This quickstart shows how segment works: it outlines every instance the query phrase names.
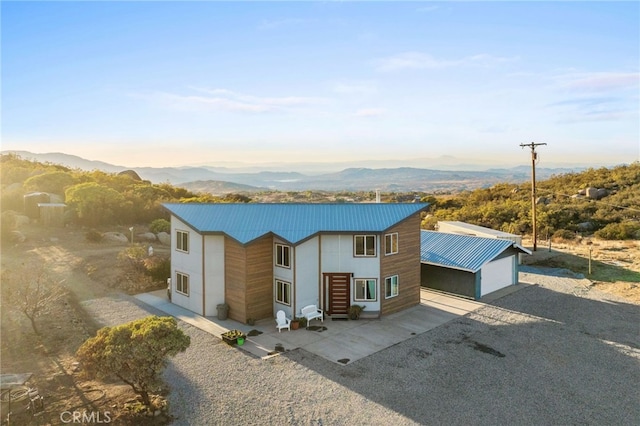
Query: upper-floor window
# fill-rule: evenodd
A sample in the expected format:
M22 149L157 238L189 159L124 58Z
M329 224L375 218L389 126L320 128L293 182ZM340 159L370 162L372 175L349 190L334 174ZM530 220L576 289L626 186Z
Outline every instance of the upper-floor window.
M377 283L376 279L354 279L354 301L374 301L377 299L376 295L376 291Z
M385 235L385 255L390 255L398 253L398 233L391 233Z
M189 233L186 231L177 230L176 233L176 246L177 250L187 252L189 251Z
M189 276L185 274L178 272L176 272L176 292L180 293L184 295L189 296Z
M355 256L376 256L376 235L354 235L354 252Z
M291 264L290 259L290 246L285 245L281 244L275 244L275 252L276 250L275 258L275 262L276 266L282 266L280 267L290 268Z

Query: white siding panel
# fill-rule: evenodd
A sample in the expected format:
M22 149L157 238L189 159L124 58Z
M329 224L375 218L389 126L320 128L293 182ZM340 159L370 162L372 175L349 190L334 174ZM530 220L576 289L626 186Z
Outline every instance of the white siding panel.
M377 301L373 302L354 302L354 295L353 280L351 283L351 304L365 305L367 311L376 311L380 310L381 292L384 286L383 278L380 277L380 255L381 246L379 235L376 239L376 257L356 257L353 255L354 251L354 239L353 235L321 235L321 263L319 276L323 273L333 273L337 272L352 273L354 278L369 278L376 279L378 283L378 290Z
M182 222L174 217L171 218L171 258L172 280L172 302L179 306L202 315L202 236ZM176 271L189 275L189 296L185 296L175 291ZM189 249L188 253L176 250L176 230L188 231L189 235Z
M217 315L217 305L225 302L225 265L224 236L218 235L205 236L205 296L205 316L213 316Z
M296 310L298 314L302 307L312 304L320 307L319 292L319 282L320 278L319 263L319 237L314 237L295 248L295 286Z
M488 294L510 285L515 284L514 279L515 256L511 256L489 262L482 267L481 272L481 296Z

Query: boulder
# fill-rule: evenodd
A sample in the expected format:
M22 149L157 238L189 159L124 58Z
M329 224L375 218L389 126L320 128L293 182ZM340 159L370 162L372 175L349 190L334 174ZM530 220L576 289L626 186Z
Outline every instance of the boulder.
M171 238L169 234L165 232L161 232L157 234L157 238L161 244L169 246L171 243Z
M586 188L585 192L587 197L593 199L597 199L597 195L598 191L597 188L589 187L590 188Z
M545 197L538 197L536 200L536 204L539 205L545 205L549 204L549 199Z
M580 231L589 231L594 229L594 224L591 222L582 222L577 225Z
M108 241L113 241L117 242L128 243L129 241L127 237L123 234L119 232L108 232L104 233L103 238Z
M596 196L598 199L606 197L608 194L609 196L609 192L607 189L603 188L598 188L597 191Z
M139 242L145 241L148 242L152 242L157 240L155 239L157 239L155 234L151 232L147 232L145 233L141 233L136 235L136 240Z

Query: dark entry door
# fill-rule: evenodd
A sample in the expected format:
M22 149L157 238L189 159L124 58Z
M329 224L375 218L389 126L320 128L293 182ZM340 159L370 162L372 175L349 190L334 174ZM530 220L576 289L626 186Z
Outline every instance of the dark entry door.
M330 315L337 314L347 314L350 303L350 289L351 273L324 273L323 275L325 302L324 310Z

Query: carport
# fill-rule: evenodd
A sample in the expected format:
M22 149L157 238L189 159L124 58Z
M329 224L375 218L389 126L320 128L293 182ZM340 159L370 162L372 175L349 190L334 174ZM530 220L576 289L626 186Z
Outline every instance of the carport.
M480 237L431 231L421 231L421 286L455 294L477 300L490 293L518 283L518 255L522 253L531 254L529 250L510 240Z

